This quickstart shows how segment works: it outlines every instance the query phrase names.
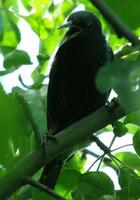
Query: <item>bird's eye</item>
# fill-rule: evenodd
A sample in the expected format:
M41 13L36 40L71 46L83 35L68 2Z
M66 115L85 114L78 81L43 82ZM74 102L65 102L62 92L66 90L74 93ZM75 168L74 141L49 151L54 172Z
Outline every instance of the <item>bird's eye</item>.
M89 20L87 24L88 26L92 25L92 20Z
M80 20L76 18L73 18L72 20L74 24L79 24L80 22Z

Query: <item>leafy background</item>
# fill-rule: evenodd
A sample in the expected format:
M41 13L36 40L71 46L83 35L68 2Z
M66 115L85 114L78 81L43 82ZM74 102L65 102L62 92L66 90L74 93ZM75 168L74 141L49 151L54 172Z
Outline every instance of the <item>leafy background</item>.
M117 123L114 130L110 125L97 133L101 139L108 138L107 144L109 145L114 132L117 137L116 142L127 144L126 137L133 144L134 148L123 148L116 151L112 152L123 164L118 162L117 167L115 162L106 158L100 167L101 171L97 173L95 164L91 171L83 174L98 155L94 154L100 151L93 144L90 148L90 152L87 151L79 152L67 163L62 171L55 189L59 193L69 200L88 200L92 199L103 200L111 200L140 199L140 161L139 157L140 153L140 113L139 109L140 103L140 72L139 68L140 62L139 47L133 48L129 46L129 42L124 38L118 38L112 28L90 1L84 0L67 0L63 1L39 0L28 0L4 0L0 2L0 56L1 60L0 73L0 78L1 82L0 89L0 175L2 175L20 160L32 151L36 147L34 128L34 124L38 129L39 133L42 135L47 131L46 106L47 85L48 81L46 74L48 74L49 68L53 55L58 44L64 35L64 31L58 31L58 27L62 24L69 14L75 9L85 9L89 10L97 15L101 21L103 30L110 45L116 53L121 50L122 54L114 63L106 66L100 71L97 77L97 85L100 90L104 91L111 87L120 96L120 101L126 112L135 111L128 115ZM140 5L140 0L127 0L121 1L103 0L138 37L140 33L139 23L140 15L139 9ZM25 186L15 193L10 199L52 199L54 198L36 189ZM29 29L37 44L35 51L29 51L31 43L30 38L25 39L21 36L24 29L24 24L28 25ZM118 179L119 187L112 178L112 172L114 179ZM19 82L13 85L13 79L19 80ZM38 179L40 172L38 172L34 178ZM24 44L24 49L21 48L21 43ZM11 90L6 90L9 86Z

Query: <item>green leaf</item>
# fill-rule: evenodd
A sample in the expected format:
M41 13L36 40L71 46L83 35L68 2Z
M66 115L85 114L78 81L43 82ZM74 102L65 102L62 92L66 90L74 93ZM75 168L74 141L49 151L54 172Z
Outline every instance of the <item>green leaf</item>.
M29 11L31 11L32 7L30 4L31 3L27 0L21 0L25 8Z
M47 94L46 95L47 89L48 88L44 87L41 93L39 90L23 90L17 87L13 88L13 90L14 94L18 94L24 97L25 101L28 103L30 111L31 111L34 122L38 128L41 135L45 134L47 131L47 130L46 107L47 104L46 101L45 102L46 98ZM45 96L41 96L42 93ZM45 100L44 99L45 97Z
M125 189L117 190L116 192L116 196L120 198L122 199L120 200L128 200L128 189L126 187Z
M60 175L55 189L56 189L57 192L61 192L62 195L68 194L67 195L75 189L78 179L81 174L77 170L71 169L64 169L61 173Z
M35 200L55 200L57 199L53 197L45 192L38 190L40 189L35 189L33 193L32 199L33 198Z
M33 30L39 37L39 38L43 40L47 38L50 33L51 30L53 25L53 22L47 18L43 18L39 16L35 15L31 15L29 16L21 16L22 18L28 22Z
M20 42L21 38L20 32L18 27L14 20L12 18L10 14L9 16L9 22L11 26L11 28L12 28L14 32L18 43Z
M27 119L26 114L21 104L19 99L16 95L12 93L10 94L6 94L1 86L0 87L0 164L4 165L6 168L11 166L20 159L21 159L31 151L32 147L32 134L31 136L32 130L30 124Z
M38 66L32 73L32 75L31 75L34 82L32 86L32 89L39 88L40 88L41 84L42 85L44 78L45 80L45 74L44 76L41 72L40 74L40 70Z
M0 11L0 28L1 26L0 31L0 42L3 38L4 32L4 27L3 18L3 14L1 8Z
M126 124L126 126L128 130L129 133L134 134L138 131L140 130L140 127L134 124L130 123L128 124Z
M126 165L129 167L133 168L134 169L138 169L139 171L140 167L140 161L139 157L135 154L131 152L118 152L120 153L116 153L115 156L116 157L120 160Z
M128 199L136 199L140 198L140 177L136 176L131 176L128 187Z
M14 7L16 9L18 9L18 1L16 0L7 0L2 2L4 3L2 4L4 8L8 10L9 8L10 6L11 8L11 4L13 8Z
M119 198L121 197L116 197L115 195L105 195L96 200L124 200Z
M139 0L135 0L135 4L133 0L128 0L130 1L126 0L123 1L119 0L115 1L109 0L104 0L109 6L119 17L120 18L132 29L135 30L138 26L139 28L139 22L135 19L139 19L140 17L139 6L140 8L140 2ZM131 13L130 11L131 9Z
M127 200L130 199L138 199L136 198L140 197L140 177L136 175L136 173L131 169L127 168L124 168L120 169L119 179L119 183L122 189L123 190L119 190L117 194L119 196L123 199Z
M114 193L114 186L112 181L105 173L101 172L89 172L80 176L77 185L77 190L84 196L88 196L93 198L98 198L103 195L112 194Z
M119 174L119 183L122 189L123 187L124 189L127 188L130 180L131 176L136 176L135 172L131 169L126 167L124 167L120 169Z
M17 48L16 47L20 41L21 37L20 36L20 32L17 25L17 17L15 17L13 13L8 10L1 8L0 9L0 24L2 25L1 28L1 36L0 45L1 47L5 46L13 48Z
M72 196L73 200L85 200L85 198L78 190L74 190L76 191L72 192Z
M8 69L12 67L15 67L13 68L17 69L22 65L27 65L32 64L29 56L25 51L19 50L15 50L10 53L6 54L4 61L4 66L7 70Z
M126 38L122 37L124 38L118 38L118 36L117 35L112 33L112 28L110 31L111 33L107 36L109 36L108 41L110 45L113 50L117 50L117 52L119 48L127 45L127 41ZM108 24L106 24L106 27L107 31L106 31L108 35L108 27L109 29Z
M102 68L101 69L97 75L96 79L96 83L99 90L103 92L105 92L109 90L111 88L118 94L120 98L120 102L124 108L126 112L131 112L135 110L140 108L140 100L139 102L140 96L140 79L139 81L140 70L139 66L140 62L140 58L132 62L133 61L130 61L121 59L109 64Z
M37 56L38 61L40 65L45 64L43 63L50 59L50 57L47 52L45 54L41 53L38 55Z
M134 148L137 154L140 156L140 131L137 131L134 136L133 139Z
M138 110L136 111L131 113L127 115L124 121L124 124L132 123L138 126L140 126L140 110Z
M45 13L48 6L50 2L50 0L39 0L41 1L36 0L32 0L30 3L30 4L35 10L36 14L41 15L39 16L43 16Z
M85 167L86 158L83 158L80 153L77 153L73 156L72 157L67 163L66 161L65 168L77 170L81 172L81 173L85 172L84 165Z
M0 169L0 176L4 175L6 172L6 170L1 164Z
M7 53L8 53L12 52L15 48L14 47L6 46L0 46L0 50L4 57Z
M6 75L15 71L15 67L11 67L10 69L0 71L0 76L2 76Z

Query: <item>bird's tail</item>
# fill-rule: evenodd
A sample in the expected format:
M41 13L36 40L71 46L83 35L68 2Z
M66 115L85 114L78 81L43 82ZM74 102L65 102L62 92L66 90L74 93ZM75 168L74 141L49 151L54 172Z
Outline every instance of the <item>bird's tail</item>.
M59 161L55 159L53 160L44 167L40 180L41 183L47 186L52 189L54 189L55 186L61 170L63 165L63 162Z

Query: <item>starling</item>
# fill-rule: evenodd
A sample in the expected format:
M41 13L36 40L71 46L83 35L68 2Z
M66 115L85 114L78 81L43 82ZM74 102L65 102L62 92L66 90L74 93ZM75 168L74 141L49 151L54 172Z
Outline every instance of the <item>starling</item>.
M99 20L93 13L86 11L79 11L71 14L68 18L66 23L59 28L69 28L60 44L53 61L49 77L48 93L47 98L47 112L48 128L53 135L60 131L94 111L106 103L109 92L103 94L99 92L96 86L95 81L96 75L98 71L103 66L108 63L112 61L114 57L113 53L111 49L107 43L101 28L101 24ZM47 164L47 165L44 169L43 174L41 177L40 181L44 184L53 189L54 188L59 174L62 167L62 162L56 159Z

